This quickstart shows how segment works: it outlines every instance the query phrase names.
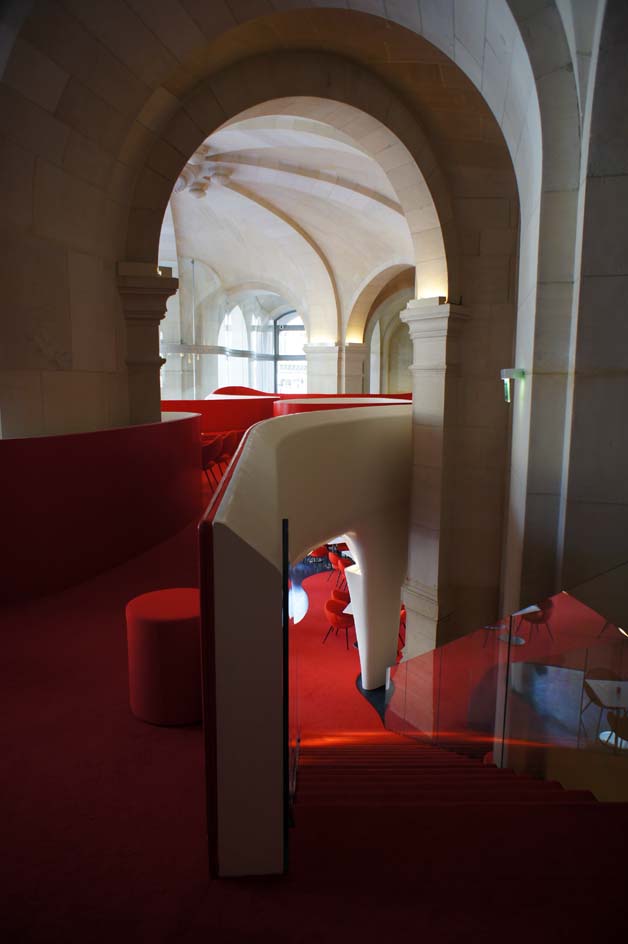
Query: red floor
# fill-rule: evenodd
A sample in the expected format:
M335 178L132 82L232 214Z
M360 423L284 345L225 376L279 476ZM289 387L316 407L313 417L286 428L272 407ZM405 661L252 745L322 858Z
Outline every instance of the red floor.
M309 596L309 609L304 619L291 627L291 643L293 656L297 659L297 679L302 737L307 739L322 732L335 736L363 734L367 736L383 730L377 714L356 690L356 679L360 672L359 655L353 644L356 635L351 630L349 634L349 647L347 651L344 631L331 634L323 644L328 627L325 622L324 604L331 596L336 580L336 573L323 572L305 579L302 586Z
M195 530L192 526L175 539L80 587L3 613L2 695L3 743L0 931L7 942L189 942L334 942L356 938L368 942L402 936L434 941L530 941L607 939L608 924L625 918L623 837L628 829L626 806L517 804L426 803L409 807L389 804L297 807L297 824L291 836L292 871L284 878L210 882L206 874L203 801L203 767L200 729L158 729L132 719L128 707L123 606L131 596L158 587L196 583ZM339 639L321 643L325 628L313 609L301 626L303 727L306 738L345 731L344 738L383 741L378 718L355 691L356 653Z

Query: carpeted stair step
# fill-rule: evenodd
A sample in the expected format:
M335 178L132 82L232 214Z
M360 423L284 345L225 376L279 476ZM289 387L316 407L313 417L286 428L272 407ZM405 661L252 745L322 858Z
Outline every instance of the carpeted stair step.
M456 806L462 804L491 804L577 805L595 802L593 794L585 790L564 790L558 781L544 781L486 764L481 759L465 757L431 745L413 743L396 736L388 744L303 746L300 754L296 801L297 807L349 807L354 806L379 808L440 806Z
M549 801L563 798L568 791L564 791L560 785L544 789L543 786L515 784L506 788L481 785L455 784L448 785L444 782L436 785L426 786L413 783L401 784L397 783L389 784L383 783L346 786L333 784L322 784L300 785L298 789L298 798L326 795L344 797L371 796L375 799L382 797L406 796L427 799L431 796L441 800L447 799L456 800L462 797L495 798L527 797L536 795L547 797Z

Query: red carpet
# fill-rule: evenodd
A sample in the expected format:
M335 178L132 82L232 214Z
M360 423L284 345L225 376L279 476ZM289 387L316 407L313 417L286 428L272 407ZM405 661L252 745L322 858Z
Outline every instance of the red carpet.
M624 836L628 830L628 807L569 797L557 787L539 785L432 749L420 749L382 730L378 717L355 691L356 653L339 638L320 644L326 628L314 604L325 592L312 588L312 607L300 631L304 752L289 875L282 878L209 882L205 859L201 730L155 728L132 719L128 707L123 606L130 597L155 587L195 584L194 527L176 538L80 587L3 613L2 708L3 729L1 931L8 943L75 944L126 941L166 944L185 942L314 944L419 937L429 942L558 940L583 943L606 937L606 927L626 919Z
M353 646L355 635L354 630L349 630L349 647L347 651L344 631L332 633L323 645L323 640L328 628L324 612L324 604L331 596L336 580L336 573L322 572L305 579L302 585L309 598L309 609L303 620L291 627L291 652L297 663L297 679L302 737L306 740L313 735L323 732L329 735L340 736L347 733L355 735L361 732L368 734L382 730L382 724L377 714L356 689L356 679L360 672L358 652Z

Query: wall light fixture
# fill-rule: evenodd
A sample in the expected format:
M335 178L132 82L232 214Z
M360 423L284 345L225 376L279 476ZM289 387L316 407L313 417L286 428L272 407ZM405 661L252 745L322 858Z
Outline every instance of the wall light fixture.
M500 370L500 376L503 383L504 393L504 398L507 403L511 403L511 381L525 378L525 370L516 368L510 368Z

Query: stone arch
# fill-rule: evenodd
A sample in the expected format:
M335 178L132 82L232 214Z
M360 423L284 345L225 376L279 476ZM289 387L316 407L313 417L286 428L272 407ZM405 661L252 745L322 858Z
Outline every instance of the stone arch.
M478 18L474 7L443 0L437 12L432 3L402 4L390 9L378 0L352 3L352 11L314 9L329 3L313 0L308 6L311 26L319 27L324 16L343 16L357 28L373 13L427 40L462 70L488 103L502 131L515 166L521 210L521 232L518 275L519 327L514 360L526 369L530 378L513 411L513 466L518 471L512 482L509 509L511 535L506 545L509 561L506 572L508 606L515 606L522 591L526 598L545 593L555 585L555 575L560 556L560 509L565 493L563 456L568 442L568 380L564 374L561 389L556 391L556 378L562 373L560 345L566 343L577 305L577 262L581 227L577 219L582 202L580 132L586 104L581 35L575 8L558 0L530 6L513 0L494 0L488 18ZM293 11L272 20L284 37L300 11ZM530 424L546 426L553 415L555 428L530 443ZM549 517L554 521L554 537L541 536L535 522ZM245 32L251 15L241 13L228 26ZM548 481L546 447L549 436L552 443L554 473ZM561 344L551 342L559 311ZM527 562L521 558L524 532L530 550ZM563 410L546 409L558 394ZM521 569L530 571L520 590ZM539 539L548 551L541 557L538 553ZM342 41L337 39L326 47L339 49Z
M409 300L408 291L413 293L414 287L414 275L413 270L409 267L400 272L391 279L380 291L372 302L368 312L364 332L365 340L369 340L368 339L375 323L382 315L381 310L386 303L397 297Z
M411 386L410 370L412 363L412 341L409 334L408 326L398 319L391 319L385 332L382 345L385 359L385 367L387 375L387 393L405 393Z
M256 291L261 292L267 292L278 296L282 298L303 317L300 307L300 303L298 298L288 286L274 278L269 278L263 281L249 281L235 285L229 285L225 286L225 292L229 299L233 299L234 303L243 296L249 294L254 294Z
M355 3L352 10L331 8L327 0L294 10L259 17L259 4L225 16L219 24L210 5L194 7L194 16L161 0L159 9L169 9L169 26L160 17L147 19L123 6L107 18L98 17L97 4L76 5L70 18L79 28L87 54L94 37L127 69L140 66L143 75L104 92L113 101L104 172L100 163L102 142L89 75L73 75L77 68L63 57L62 37L41 12L29 20L29 38L44 55L60 56L71 77L68 99L58 111L60 125L80 131L94 144L94 159L81 169L97 183L90 189L65 164L62 171L48 155L61 147L56 124L40 136L47 143L37 162L37 207L48 206L46 195L58 195L55 206L36 222L36 230L59 245L109 266L102 280L111 290L113 262L122 258L140 265L122 286L127 294L145 292L144 276L154 272L154 253L147 246L151 230L156 230L175 175L203 136L203 127L217 127L225 118L225 108L235 114L251 102L251 83L262 100L277 96L274 63L264 72L242 69L242 83L228 99L217 77L237 68L241 56L303 46L303 18L307 17L307 41L351 58L340 85L350 85L355 107L391 104L385 117L389 128L410 112L413 120L401 136L411 154L425 143L413 116L423 122L437 161L429 182L442 226L448 266L448 295L455 303L461 295L472 316L465 334L466 361L460 366L463 403L480 402L480 387L486 395L497 363L508 359L514 304L512 281L513 248L496 266L491 250L505 246L500 229L516 240L517 195L511 185L512 169L504 163L499 128L509 147L517 171L522 212L520 286L535 283L538 239L541 144L538 96L527 47L547 45L531 25L524 40L504 0L491 3L491 17L477 17L478 4L426 3L397 4L390 13L382 2ZM535 293L519 291L522 338L534 333ZM304 53L294 59L292 94L312 94ZM492 408L479 412L488 438L507 424ZM484 361L480 378L476 351L487 351L486 337L499 334L492 362ZM316 59L326 97L330 94L324 55ZM209 80L212 90L201 108L194 91ZM479 90L498 121L489 120L474 87ZM150 291L160 297L172 287L161 283ZM405 68L403 50L412 51L412 68ZM112 301L112 322L120 318L119 302ZM467 116L466 105L476 101L483 107ZM527 443L527 432L522 422L518 445ZM463 150L466 158L458 167L453 158ZM131 203L130 228L127 234L125 215ZM117 372L126 381L124 363ZM67 234L76 219L79 227Z
M365 339L366 326L376 300L386 292L391 283L396 282L401 275L406 282L410 276L414 282L414 273L412 267L402 264L396 264L387 267L371 277L370 281L360 289L353 303L346 331L346 340L350 343L362 343Z
M460 288L447 273L456 271L457 248L454 230L443 225L452 219L452 208L444 178L427 139L415 117L378 79L352 62L336 56L302 53L273 54L272 62L259 56L243 62L201 82L160 136L138 178L131 203L127 232L126 257L152 264L160 221L183 162L183 149L189 149L186 159L213 131L234 119L292 110L297 114L317 118L347 133L382 166L391 183L410 228L416 256L418 294L448 293L456 297ZM179 152L164 177L164 145L171 151L173 141Z
M431 509L410 525L410 546L447 542L447 551L425 567L419 555L409 555L418 570L412 586L420 605L433 613L443 606L464 615L449 631L454 636L498 612L503 505L508 426L496 379L501 366L511 360L516 291L514 281L519 211L516 179L505 142L489 110L456 67L432 50L440 69L450 69L442 94L454 102L462 87L480 140L464 140L473 131L463 131L464 148L458 151L447 138L453 120L447 112L438 116L446 125L436 123L427 94L420 114L440 146L433 149L416 116L381 79L355 62L333 54L283 52L250 58L207 78L188 96L155 142L138 179L129 219L127 254L150 265L162 211L183 160L217 128L238 117L272 114L280 105L285 115L308 106L306 114L331 124L361 143L386 171L415 238L416 281L415 296L463 302L468 316L459 342L458 395L464 406L458 419L438 417L428 402L434 367L415 375L415 464L419 477L434 476L432 465L426 464L432 428L437 421L453 427L448 435L455 438L458 460L451 473L443 473L431 496L440 510L461 494L469 494L469 505L453 518L450 533L435 536L432 523L441 513ZM350 347L338 353L344 366L344 390L349 370L358 375L364 371L364 351ZM439 599L441 585L454 587L460 605ZM308 358L337 357L332 344L326 349L308 349ZM177 163L164 178L158 172L174 149ZM496 494L482 520L472 511ZM414 342L421 347L430 346L427 334ZM473 541L481 544L482 554L471 554ZM489 448L494 460L488 465L482 457ZM473 488L464 483L473 467Z

